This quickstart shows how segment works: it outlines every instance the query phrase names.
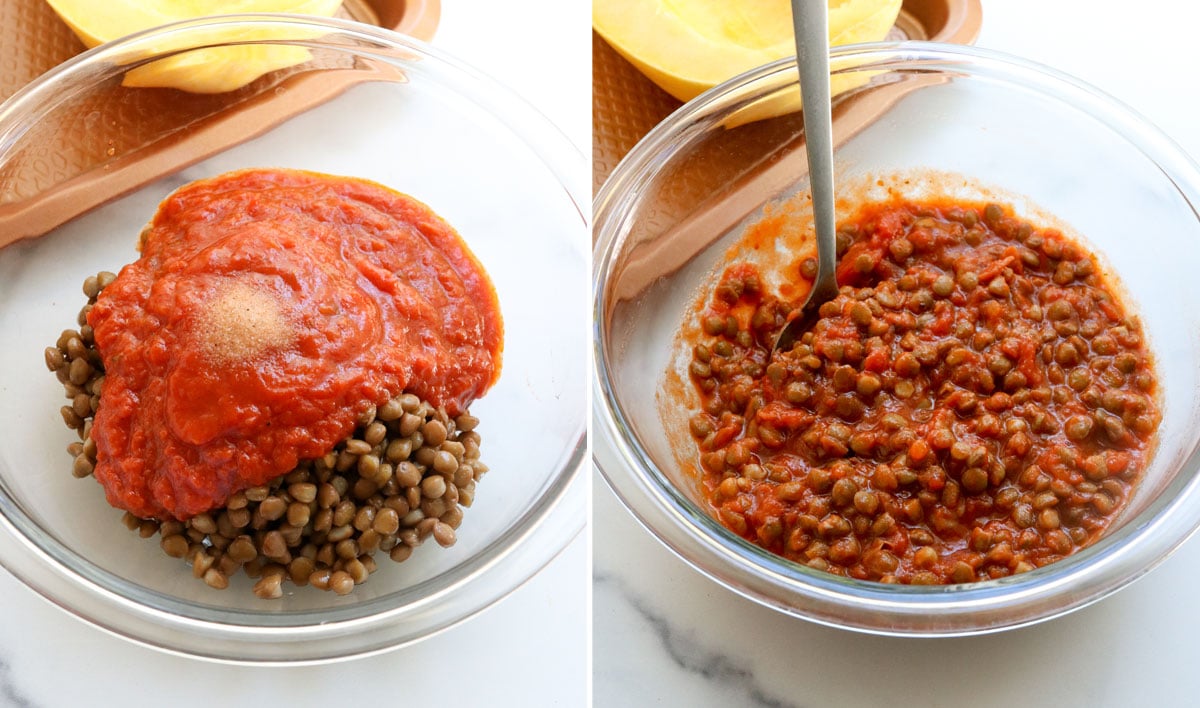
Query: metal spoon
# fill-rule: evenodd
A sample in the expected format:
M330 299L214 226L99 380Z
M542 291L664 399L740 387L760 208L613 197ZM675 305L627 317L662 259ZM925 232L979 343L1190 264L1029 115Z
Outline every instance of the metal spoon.
M817 319L820 306L837 295L836 268L835 210L828 30L828 13L826 0L791 0L797 54L807 157L817 245L817 276L804 304L783 328L775 342L774 350L789 350L795 342Z

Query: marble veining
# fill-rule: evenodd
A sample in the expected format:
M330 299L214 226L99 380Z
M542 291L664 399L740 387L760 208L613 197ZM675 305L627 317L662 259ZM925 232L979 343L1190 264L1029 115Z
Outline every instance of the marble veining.
M664 614L656 611L649 600L638 593L628 582L614 574L597 570L593 574L593 586L596 591L608 590L629 606L649 627L671 661L684 672L727 690L736 690L742 694L739 705L749 708L800 708L800 705L771 695L763 686L752 669L721 652L707 647L673 625Z
M0 704L6 708L35 708L35 704L18 689L14 683L11 667L5 659L0 656Z

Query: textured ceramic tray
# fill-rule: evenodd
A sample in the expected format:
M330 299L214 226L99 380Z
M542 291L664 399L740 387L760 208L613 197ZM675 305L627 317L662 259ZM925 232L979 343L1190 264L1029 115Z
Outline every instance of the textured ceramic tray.
M343 56L336 72L307 72L313 65L330 69L329 59L316 58L308 64L273 72L236 91L214 95L193 94L173 89L127 88L116 84L79 102L68 119L38 126L38 140L25 141L24 154L8 156L0 170L0 246L18 239L41 234L98 205L178 169L262 133L290 117L331 98L364 76ZM42 74L86 51L84 46L43 0L6 0L0 3L0 100L6 99ZM439 20L440 0L346 0L338 16L394 30L425 41L431 38Z

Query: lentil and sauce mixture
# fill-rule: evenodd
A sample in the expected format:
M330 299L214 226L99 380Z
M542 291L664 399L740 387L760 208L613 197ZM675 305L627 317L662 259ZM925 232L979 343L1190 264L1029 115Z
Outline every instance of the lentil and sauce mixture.
M401 562L428 536L448 547L486 467L479 459L479 433L467 407L493 384L499 373L502 332L498 303L487 275L452 228L421 203L371 182L289 170L247 170L189 184L168 197L142 235L142 257L116 275L103 272L86 280L78 330L66 330L44 356L72 403L62 408L63 419L81 438L69 447L77 477L95 476L113 506L126 510L125 524L147 538L159 532L164 552L191 562L195 576L220 589L239 568L258 580L254 592L264 598L280 597L284 578L345 594L377 567L372 556L379 549Z
M699 316L703 338L692 350L689 373L704 402L688 423L698 448L704 491L715 515L730 530L776 554L835 574L890 583L951 584L1008 576L1056 561L1095 541L1127 501L1151 453L1160 416L1154 367L1138 319L1129 315L1092 253L1054 228L1038 228L999 204L960 204L944 200L916 202L895 199L865 205L838 229L840 295L820 308L820 319L789 350L771 354L772 344L794 306L767 293L755 265L729 264ZM798 264L800 281L815 278L814 258Z

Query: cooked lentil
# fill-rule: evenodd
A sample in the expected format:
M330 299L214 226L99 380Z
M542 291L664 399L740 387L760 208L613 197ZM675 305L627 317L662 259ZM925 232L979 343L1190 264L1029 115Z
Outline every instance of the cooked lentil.
M841 575L890 583L947 584L1001 577L1054 562L1095 541L1125 504L1153 449L1159 418L1154 367L1138 320L1128 314L1090 252L1055 229L1035 227L1000 206L898 201L868 205L839 229L839 296L821 306L819 320L787 351L772 353L772 345L793 307L763 291L754 265L730 264L698 319L706 337L694 346L690 373L704 403L689 422L708 499L717 518L732 531L793 561ZM816 270L803 260L795 271L808 280Z
M320 459L302 461L292 472L233 495L224 507L194 516L185 521L141 519L126 511L121 521L144 539L157 535L164 554L187 561L195 577L215 589L224 589L239 570L256 581L252 591L262 599L282 598L284 580L346 595L378 568L372 554L382 551L398 562L408 559L413 549L431 537L443 548L454 544L465 506L472 504L476 484L488 468L480 459L478 419L466 412L453 418L414 395L406 392L362 414L353 433ZM100 405L105 369L86 325L65 332L45 352L46 366L55 373L72 403L62 407L62 418L81 438L68 446L74 477L89 477L96 460L96 448L89 436L92 418ZM100 291L114 280L113 273L103 272L84 281L88 301L79 314L81 326Z

